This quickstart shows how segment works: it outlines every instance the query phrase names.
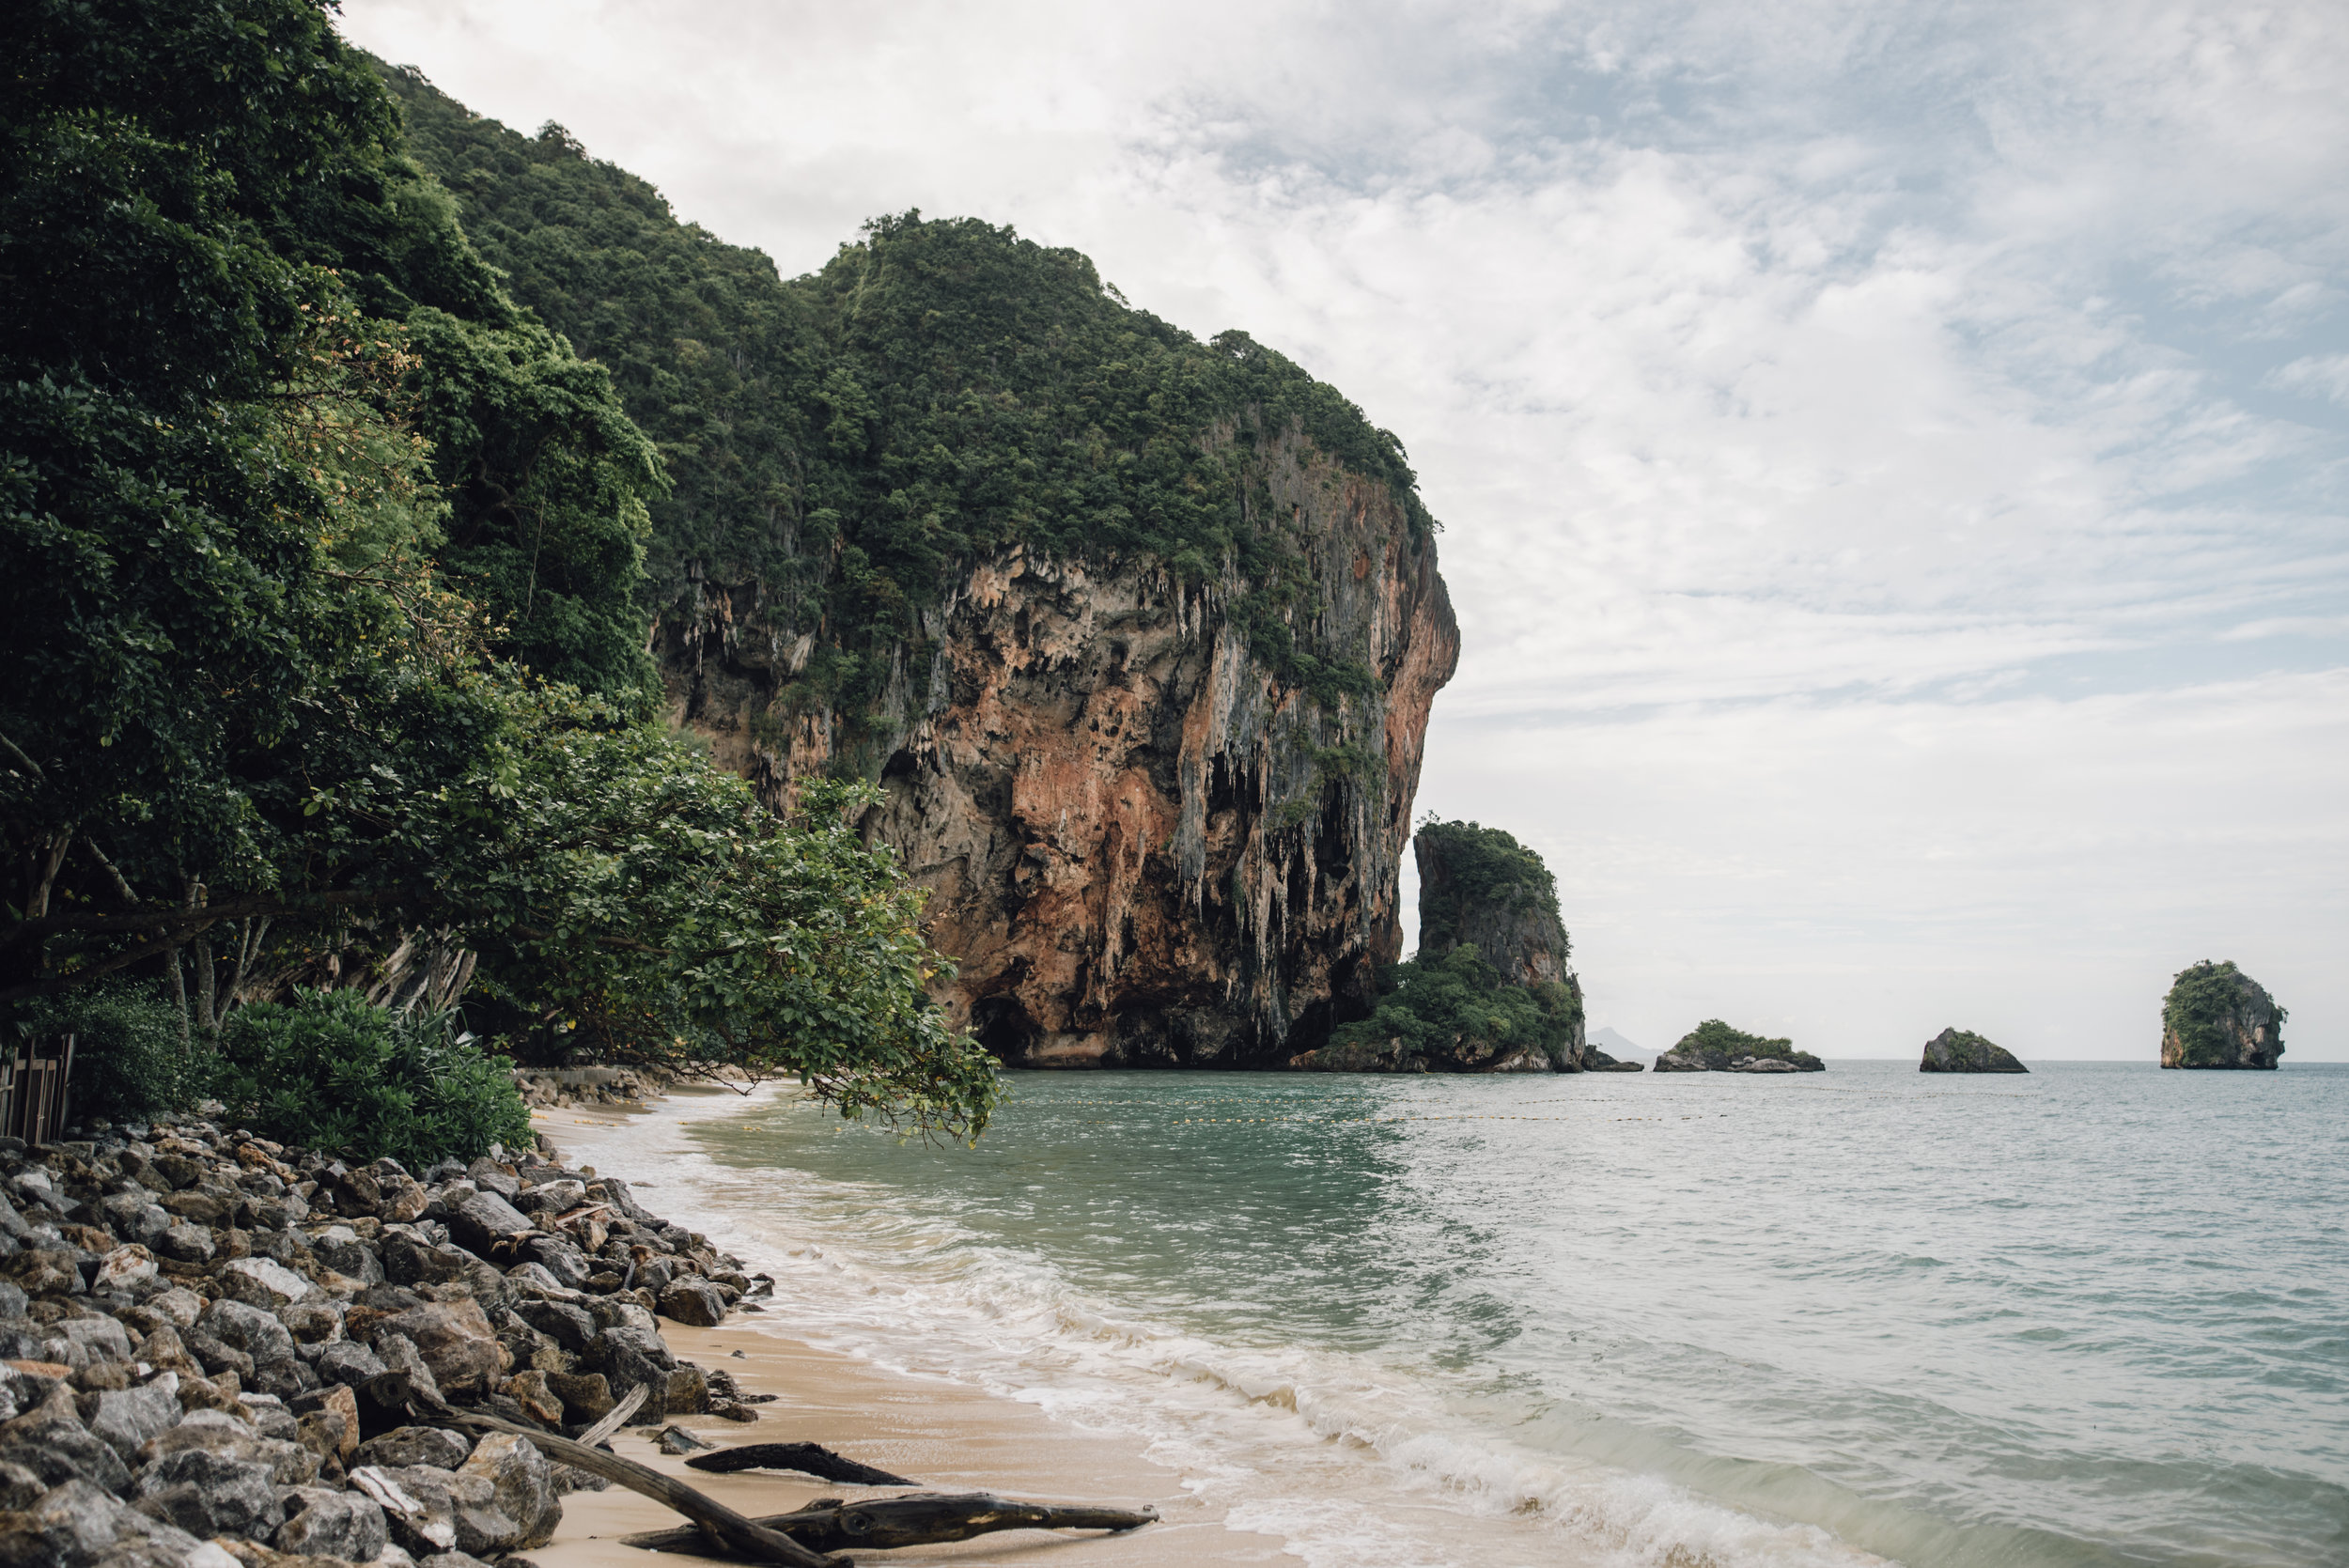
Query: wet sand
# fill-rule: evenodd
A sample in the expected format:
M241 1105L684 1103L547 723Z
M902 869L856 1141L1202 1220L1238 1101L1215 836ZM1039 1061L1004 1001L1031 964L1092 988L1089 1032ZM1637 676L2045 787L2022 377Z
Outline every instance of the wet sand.
M1202 1503L1184 1489L1179 1472L1152 1462L1134 1440L1056 1422L1033 1406L945 1381L903 1375L766 1331L755 1314L739 1312L719 1328L698 1329L662 1321L662 1335L681 1358L730 1371L746 1392L779 1395L749 1425L703 1415L676 1422L714 1446L805 1440L922 1483L926 1491L989 1491L1036 1500L1155 1507L1161 1521L1126 1534L1017 1530L956 1544L853 1554L860 1562L953 1560L1017 1568L1048 1563L1078 1568L1148 1568L1161 1564L1270 1564L1283 1560L1281 1538L1226 1529L1220 1509ZM554 1541L527 1554L541 1568L647 1568L699 1558L651 1554L621 1545L616 1537L684 1522L659 1503L616 1487L568 1496ZM614 1438L614 1452L681 1479L746 1515L784 1513L817 1498L895 1495L899 1489L850 1487L792 1473L700 1474L653 1448L654 1428L638 1427ZM597 1129L632 1119L628 1114L565 1109L537 1113L534 1123L571 1161L597 1164Z

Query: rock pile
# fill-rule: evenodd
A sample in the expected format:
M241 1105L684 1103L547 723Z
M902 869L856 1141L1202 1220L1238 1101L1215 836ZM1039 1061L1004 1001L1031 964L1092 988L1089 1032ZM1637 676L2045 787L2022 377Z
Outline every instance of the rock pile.
M359 1166L200 1123L93 1128L87 1140L37 1148L0 1138L0 1563L116 1568L328 1568L331 1562L467 1568L546 1543L560 1518L563 1492L607 1483L545 1459L526 1438L415 1424L412 1404L443 1405L578 1436L643 1389L633 1423L700 1412L756 1419L728 1374L678 1360L661 1337L657 1318L707 1327L773 1282L641 1207L623 1181L525 1154L410 1172L389 1158Z
M512 1076L523 1102L535 1109L568 1109L578 1107L612 1107L636 1105L659 1097L667 1083L661 1075L623 1068L592 1068L546 1071L517 1068Z

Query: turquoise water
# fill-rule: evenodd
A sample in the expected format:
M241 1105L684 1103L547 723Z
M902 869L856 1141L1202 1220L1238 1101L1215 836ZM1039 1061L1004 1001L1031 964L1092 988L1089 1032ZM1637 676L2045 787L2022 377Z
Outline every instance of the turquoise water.
M710 1223L779 1265L785 1326L894 1363L1003 1389L1073 1420L1139 1433L1239 1522L1282 1532L1308 1562L1907 1563L1919 1567L2349 1563L2349 1068L2289 1067L2276 1074L2176 1074L2139 1065L2045 1064L2027 1078L1934 1078L1904 1064L1843 1063L1802 1079L1707 1075L1383 1079L1124 1073L1016 1075L1012 1102L977 1152L902 1146L789 1098L716 1110L691 1124L674 1177Z

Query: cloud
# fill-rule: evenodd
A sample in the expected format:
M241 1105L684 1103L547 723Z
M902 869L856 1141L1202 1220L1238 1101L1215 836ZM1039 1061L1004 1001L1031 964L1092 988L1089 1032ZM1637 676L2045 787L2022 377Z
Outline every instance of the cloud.
M349 0L348 31L484 111L528 128L548 117L664 188L682 214L804 271L878 211L970 212L1089 253L1135 302L1203 334L1240 325L1338 385L1407 442L1436 515L1468 649L1439 711L1423 806L1506 825L1626 892L1593 905L1585 972L1632 1017L1666 1019L1703 976L1808 975L1859 963L1887 998L1935 996L1944 952L1979 952L2118 1009L2196 933L2139 916L2176 885L2223 884L2241 930L2349 937L2327 893L2349 865L2323 808L2278 816L2270 782L2341 774L2344 737L2304 717L2349 661L2349 23L2336 6L2092 0L2063 7L1812 3L1301 3L656 6L646 0ZM2108 798L2073 788L2001 794L2038 757L2163 778L2179 748L2216 743L2231 710L2260 719L2127 849ZM2015 768L1946 800L1947 840L1915 839L1916 804L1971 768L1956 740L1887 750L1915 733L1957 737ZM2307 983L2295 1024L2348 1047L2349 1001ZM2121 877L2138 850L2155 867L2160 820L2187 834L2181 878ZM2079 1013L2064 1038L2142 1056L2144 1045ZM1700 918L1707 889L1753 891L1720 920ZM1905 912L1920 885L1944 890L1933 924ZM2225 821L2271 825L2211 848ZM1600 760L1625 789L1577 785ZM1940 757L1913 778L1887 758Z

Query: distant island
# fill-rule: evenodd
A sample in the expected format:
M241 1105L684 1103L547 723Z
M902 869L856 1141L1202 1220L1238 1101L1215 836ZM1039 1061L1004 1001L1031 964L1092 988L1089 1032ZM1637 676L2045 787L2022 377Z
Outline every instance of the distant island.
M1925 1045L1919 1071L1928 1073L2026 1073L2030 1070L2008 1051L1980 1034L1953 1028L1947 1028Z
M2218 963L2204 960L2178 972L2164 1003L2160 1063L2165 1068L2275 1070L2285 1048L2279 1032L2288 1015L2265 988L2240 970L2232 960Z
M1825 1071L1825 1063L1813 1054L1794 1049L1790 1039L1763 1037L1739 1031L1718 1019L1703 1021L1656 1060L1654 1070L1660 1073L1704 1071L1775 1073Z

